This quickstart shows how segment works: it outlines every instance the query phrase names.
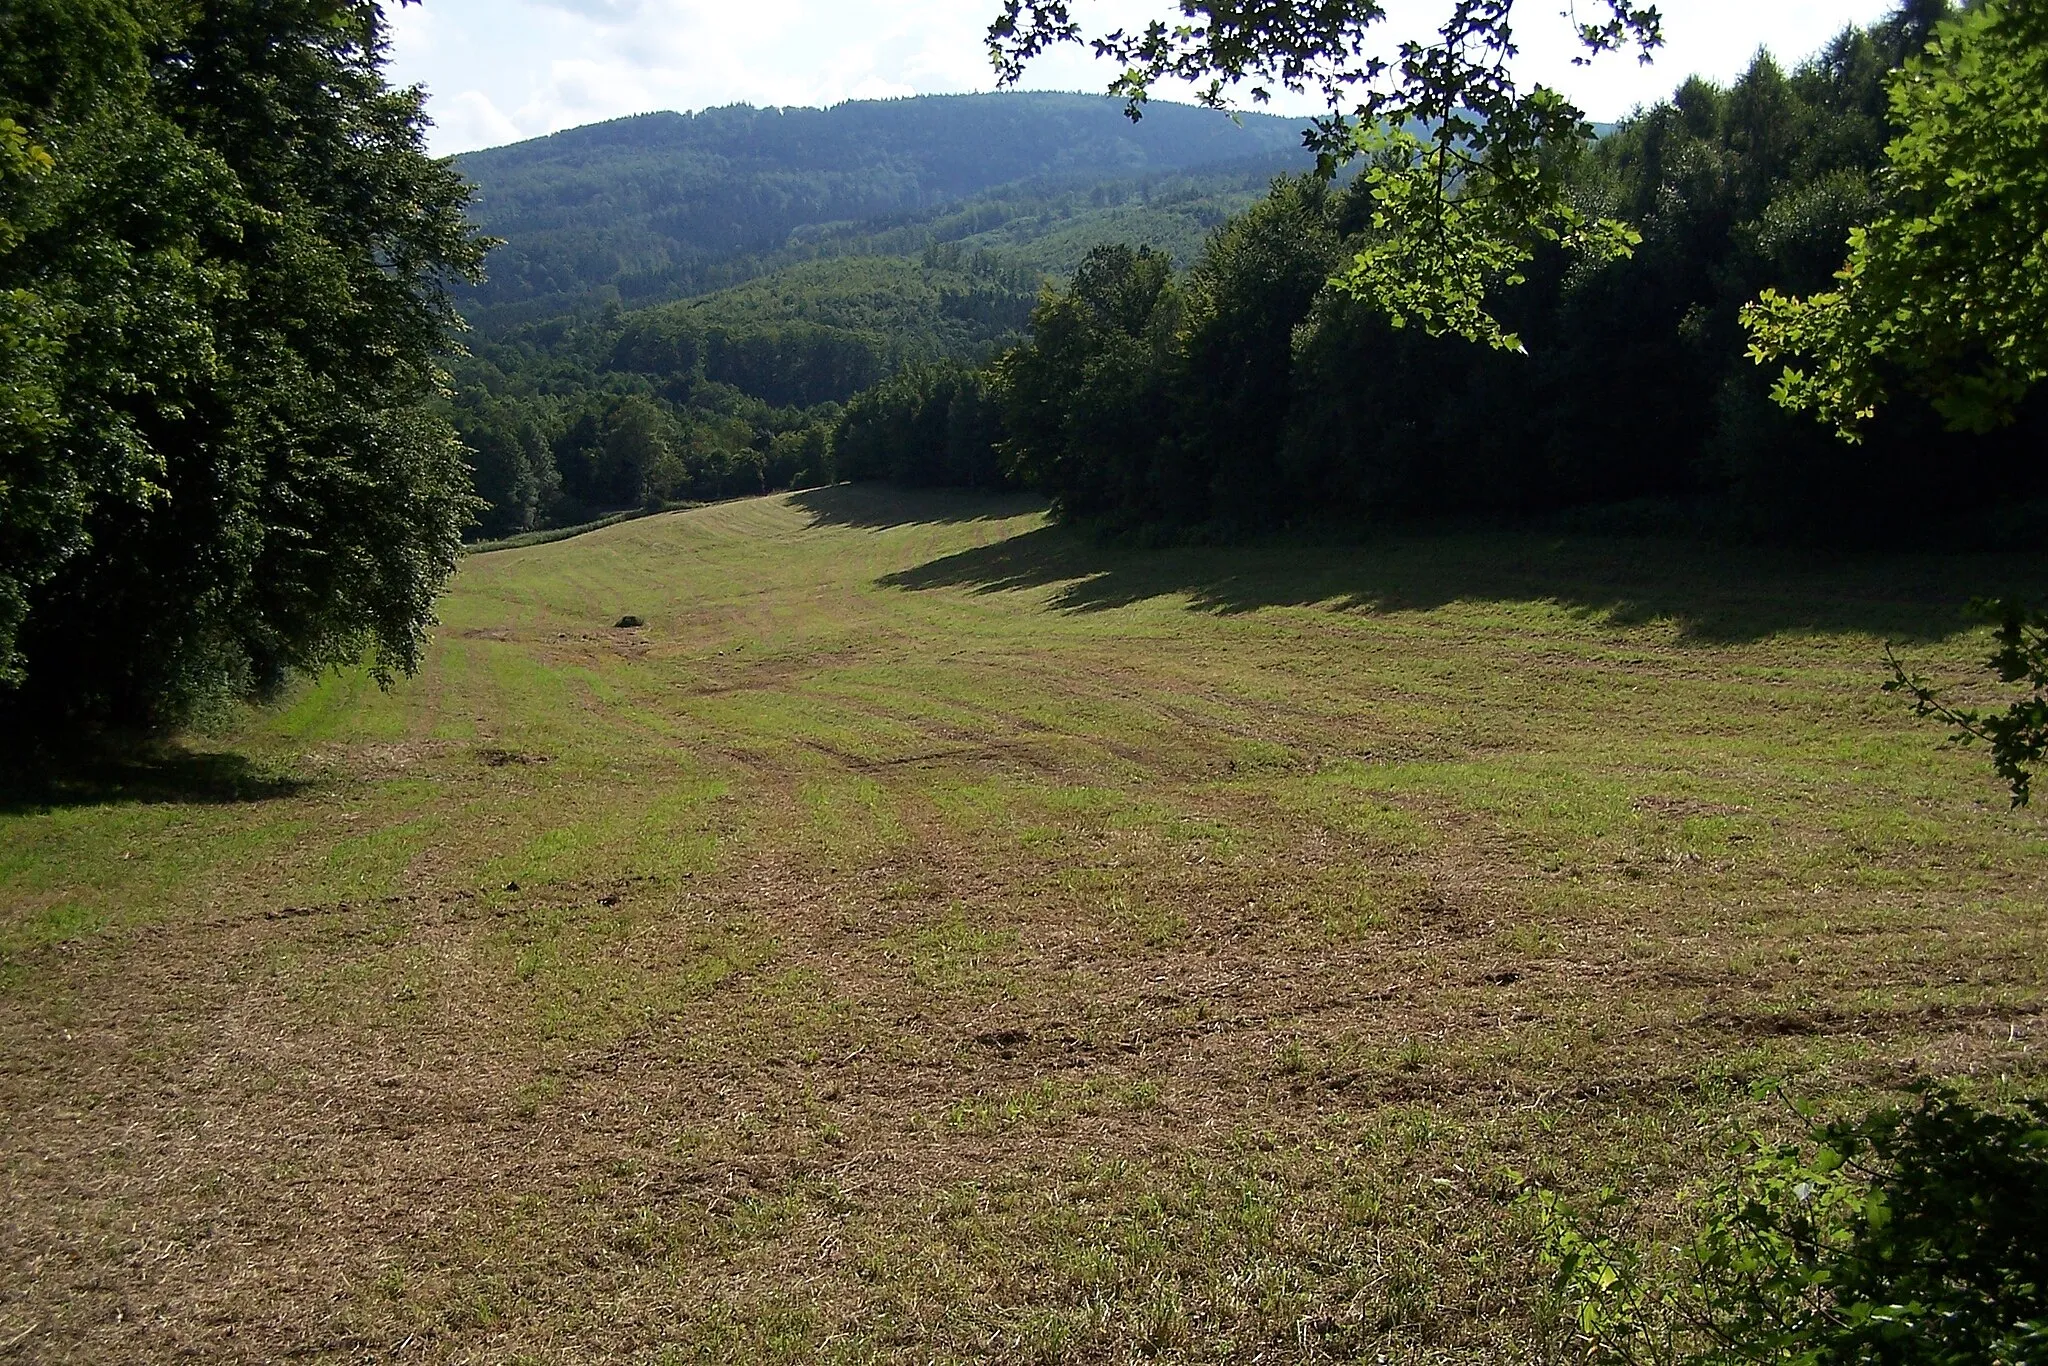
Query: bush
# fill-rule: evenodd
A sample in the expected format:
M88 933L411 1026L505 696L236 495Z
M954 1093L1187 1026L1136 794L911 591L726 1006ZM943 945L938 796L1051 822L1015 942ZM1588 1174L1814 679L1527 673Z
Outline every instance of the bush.
M1537 1192L1547 1259L1572 1318L1571 1335L1591 1360L1718 1366L1767 1362L1779 1366L2025 1366L2048 1361L2048 1102L2029 1100L2002 1107L1979 1107L1946 1087L1929 1087L1914 1104L1822 1126L1802 1144L1760 1145L1755 1160L1709 1192L1698 1231L1667 1274L1655 1277L1638 1254L1582 1224L1552 1192Z

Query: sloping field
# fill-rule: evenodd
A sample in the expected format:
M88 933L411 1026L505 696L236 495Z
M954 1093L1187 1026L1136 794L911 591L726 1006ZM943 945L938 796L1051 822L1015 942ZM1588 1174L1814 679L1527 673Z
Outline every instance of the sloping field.
M1961 675L1982 651L1956 610L1970 595L2048 582L2040 561L1834 560L1622 541L1424 537L1329 549L1101 551L1045 525L1031 505L841 489L675 513L465 564L423 674L383 695L362 675L334 677L173 761L90 777L0 814L0 1357L64 1361L1477 1361L1543 1359L1551 1328L1515 1173L1580 1192L1617 1184L1651 1232L1730 1151L1732 1124L1782 1124L1758 1082L1846 1106L1929 1074L2041 1088L2048 824L2010 811L1980 756L1951 753L1877 691L1887 637L1924 667Z

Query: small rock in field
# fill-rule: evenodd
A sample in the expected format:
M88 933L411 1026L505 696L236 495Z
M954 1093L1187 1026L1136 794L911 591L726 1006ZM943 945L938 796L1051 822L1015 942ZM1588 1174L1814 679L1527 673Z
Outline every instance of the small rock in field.
M616 624L617 629L627 629L643 627L645 623L639 616L628 615L621 618Z

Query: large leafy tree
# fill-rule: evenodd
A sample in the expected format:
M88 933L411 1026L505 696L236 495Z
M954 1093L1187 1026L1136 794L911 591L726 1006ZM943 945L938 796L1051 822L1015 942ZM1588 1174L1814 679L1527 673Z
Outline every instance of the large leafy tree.
M455 433L428 408L456 319L445 285L479 270L485 245L463 217L468 192L452 168L424 153L422 95L384 82L384 7L364 0L13 0L0 11L0 453L0 700L10 726L171 725L210 700L271 690L291 673L371 657L381 677L415 667L436 594L453 566L473 502Z
M1907 61L1891 83L1891 116L1900 133L1887 149L1884 212L1850 234L1848 256L1834 289L1796 298L1767 290L1745 316L1757 361L1784 363L1775 396L1787 407L1811 411L1854 440L1896 383L1922 393L1958 428L1984 432L2011 421L2021 400L2048 372L2048 4L2041 0L1988 0L1939 25L1925 52Z
M1226 108L1236 99L1267 103L1277 90L1320 97L1328 109L1307 135L1327 174L1339 161L1365 155L1377 229L1338 278L1347 290L1372 304L1393 323L1519 350L1522 343L1489 311L1488 296L1498 286L1516 284L1540 247L1555 243L1602 259L1624 254L1636 240L1625 224L1587 215L1569 193L1568 170L1592 131L1582 112L1555 89L1520 86L1513 75L1515 0L1452 0L1432 38L1387 45L1373 32L1389 15L1379 0L1177 0L1174 19L1158 18L1137 29L1091 31L1076 17L1074 0L1005 0L987 35L1000 78L1014 83L1032 59L1057 44L1080 43L1122 68L1110 91L1126 98L1134 117L1159 81L1188 81L1203 103ZM1571 19L1587 55L1632 48L1646 61L1662 41L1657 8L1634 0L1600 0L1587 21Z
M1085 518L1155 509L1155 456L1170 427L1169 361L1182 303L1168 256L1119 244L1094 248L1083 261L1065 292L1048 288L1031 316L1032 343L1009 352L996 363L995 380L1002 397L1007 457L1017 478L1048 492L1063 514Z

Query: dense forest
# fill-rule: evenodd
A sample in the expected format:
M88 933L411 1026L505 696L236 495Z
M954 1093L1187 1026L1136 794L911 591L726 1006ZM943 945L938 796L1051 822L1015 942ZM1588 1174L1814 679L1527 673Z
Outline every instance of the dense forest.
M1682 522L1748 533L1875 540L1912 535L2030 533L2028 501L2044 493L2042 405L1994 436L1956 435L1925 404L1898 402L1853 446L1770 400L1771 373L1750 362L1738 311L1767 287L1798 294L1828 287L1852 228L1875 210L1874 178L1888 139L1885 75L1923 42L1937 11L1926 5L1868 30L1848 32L1790 73L1763 56L1729 89L1694 79L1590 148L1571 170L1576 193L1589 210L1635 224L1643 238L1631 257L1593 265L1552 252L1537 259L1527 284L1501 295L1502 317L1527 343L1523 355L1392 328L1376 310L1324 284L1371 229L1368 196L1303 179L1280 182L1265 201L1218 232L1185 274L1142 247L1104 247L1033 313L1031 340L996 363L991 381L1002 397L1008 468L1076 518L1239 531L1333 517L1516 514L1599 506L1608 525ZM1988 488L1999 488L1999 527L1972 520Z
M449 414L470 448L484 510L473 534L489 538L669 500L725 497L833 477L832 436L847 401L905 370L984 365L1023 336L1042 281L1069 276L1094 246L1135 237L1191 261L1214 230L1257 200L1278 170L1308 164L1295 124L1160 104L1134 125L1112 99L1022 94L853 103L825 111L736 109L625 120L461 159L478 184L480 217L509 241L491 255L491 281L464 297L471 353L453 361L456 392Z
M934 245L915 258L849 257L801 265L704 298L626 313L614 306L589 319L564 318L518 328L499 340L479 340L456 366L458 389L451 415L473 452L478 491L488 504L479 530L499 536L554 522L572 522L621 507L743 494L832 478L831 435L848 400L910 366L985 361L1026 326L1039 277L985 251L970 256L955 244Z
M1942 11L1926 4L1840 38L1790 72L1765 55L1728 89L1697 78L1582 149L1565 148L1573 194L1587 211L1632 223L1643 238L1630 257L1594 264L1549 250L1498 306L1527 353L1504 352L1395 326L1328 282L1373 230L1365 184L1284 173L1226 216L1232 171L1156 182L1013 186L921 218L816 233L852 245L698 298L630 312L618 306L489 330L459 369L458 423L476 451L486 536L660 499L717 497L828 477L1035 487L1073 519L1224 535L1336 519L1575 513L1604 523L1799 537L2016 536L2032 530L2043 429L2039 401L2018 425L1987 437L1954 434L1926 404L1897 403L1853 446L1770 401L1770 374L1750 361L1738 312L1762 291L1826 288L1852 228L1871 214L1889 127L1884 82ZM1985 485L2006 489L1996 527L1975 514Z
M953 241L1006 229L1029 238L1056 231L1079 215L1188 192L1180 173L1194 172L1203 193L1249 189L1302 157L1298 123L1255 113L1234 121L1216 112L1159 101L1135 124L1114 99L1048 93L1005 93L848 102L829 109L728 107L692 114L658 113L617 120L462 157L457 165L479 190L472 213L484 229L506 240L492 256L489 279L464 298L469 321L485 330L615 301L630 307L708 292L809 256L914 253L928 240Z

